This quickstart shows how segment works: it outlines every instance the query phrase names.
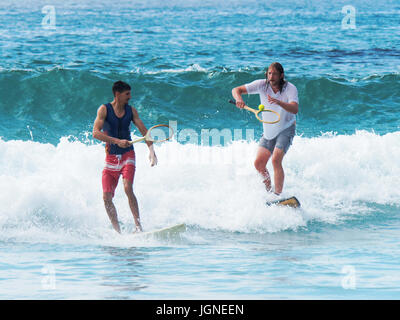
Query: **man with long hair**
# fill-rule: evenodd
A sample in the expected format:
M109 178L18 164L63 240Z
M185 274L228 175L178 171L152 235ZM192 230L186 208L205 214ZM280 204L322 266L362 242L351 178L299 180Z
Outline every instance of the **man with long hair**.
M236 101L236 106L241 109L246 105L242 98L242 94L259 94L261 103L268 109L275 111L280 115L280 121L275 124L263 124L263 135L260 140L256 158L254 164L256 169L262 176L266 187L268 191L272 191L270 175L266 167L270 157L272 162L274 173L275 194L279 195L283 191L284 177L284 171L282 165L283 159L291 144L295 134L296 122L296 115L298 112L298 95L297 88L291 83L285 80L284 75L284 69L280 63L274 62L269 66L265 75L267 79L260 79L244 85L236 87L232 90L232 95Z

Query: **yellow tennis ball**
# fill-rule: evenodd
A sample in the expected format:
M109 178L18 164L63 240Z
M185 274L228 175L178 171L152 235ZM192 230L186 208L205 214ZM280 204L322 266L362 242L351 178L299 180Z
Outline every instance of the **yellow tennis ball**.
M261 104L258 106L258 108L260 111L264 110L264 106L265 105Z

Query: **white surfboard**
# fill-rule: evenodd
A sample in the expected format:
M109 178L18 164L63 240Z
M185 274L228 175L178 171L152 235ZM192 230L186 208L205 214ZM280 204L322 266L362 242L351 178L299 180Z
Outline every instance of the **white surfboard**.
M179 224L175 225L150 231L146 231L133 234L136 236L147 237L168 238L172 236L178 235L181 233L186 231L186 225L184 224Z

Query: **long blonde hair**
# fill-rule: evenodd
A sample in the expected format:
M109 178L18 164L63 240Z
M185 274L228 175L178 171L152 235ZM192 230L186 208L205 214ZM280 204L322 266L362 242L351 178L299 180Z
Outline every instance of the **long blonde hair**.
M280 75L284 74L284 69L282 65L278 62L274 62L272 63L271 63L267 70L265 74L267 80L267 84L266 88L267 90L269 86L268 75L268 70L271 68L273 68L277 70ZM281 93L284 87L287 82L286 81L283 76L283 78L280 79L279 84L279 90Z

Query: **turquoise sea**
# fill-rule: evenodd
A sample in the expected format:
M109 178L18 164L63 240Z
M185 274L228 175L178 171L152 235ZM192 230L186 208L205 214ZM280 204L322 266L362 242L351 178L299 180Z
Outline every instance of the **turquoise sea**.
M183 299L400 299L400 161L400 1L347 1L161 0L81 1L76 0L26 1L0 0L0 299L139 299L144 300ZM121 182L116 191L115 202L123 232L122 236L113 231L102 202L101 173L105 158L104 145L92 138L92 128L98 106L112 100L111 85L118 80L124 80L132 86L132 100L147 128L159 123L172 124L175 129L174 140L155 146L159 162L157 167L149 167L147 146L142 143L135 146L137 161L134 190L137 196L144 230L150 230L180 223L188 225L186 233L166 239L132 237L133 221ZM263 205L268 197L253 164L262 127L253 115L228 103L233 87L262 78L268 65L275 61L282 62L287 80L298 87L300 104L294 141L284 160L285 178L284 196L296 196L303 205L298 209ZM244 96L250 106L258 107L258 96Z

